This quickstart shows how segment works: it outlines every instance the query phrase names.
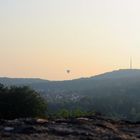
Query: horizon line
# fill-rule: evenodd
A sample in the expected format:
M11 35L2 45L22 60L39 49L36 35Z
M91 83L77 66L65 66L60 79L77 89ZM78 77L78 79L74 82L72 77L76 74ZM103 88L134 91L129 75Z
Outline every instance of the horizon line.
M140 69L136 68L135 69L131 68L133 69L118 69L110 71L105 72L98 74L93 75L85 77L80 77L66 80L51 80L43 78L37 77L19 77L5 76L0 76L0 78L4 78L7 79L5 78L10 79L19 79L26 80L27 79L38 80L51 81L49 82L54 81L68 81L82 79L90 78L104 74L113 72L118 71L126 70L130 71L135 70L140 70Z

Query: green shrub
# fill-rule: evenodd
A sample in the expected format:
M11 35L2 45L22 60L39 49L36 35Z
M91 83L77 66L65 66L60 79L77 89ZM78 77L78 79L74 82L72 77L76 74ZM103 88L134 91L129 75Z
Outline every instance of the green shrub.
M54 112L47 115L51 118L49 119L62 118L71 118L82 117L86 117L90 116L95 115L96 112L92 111L84 111L79 108L78 108L71 110L64 108L61 109L56 112Z
M46 113L47 105L44 99L34 90L26 86L22 87L19 87L13 86L9 88L8 87L4 87L1 83L0 85L0 118L7 119L21 118L30 117L44 117Z

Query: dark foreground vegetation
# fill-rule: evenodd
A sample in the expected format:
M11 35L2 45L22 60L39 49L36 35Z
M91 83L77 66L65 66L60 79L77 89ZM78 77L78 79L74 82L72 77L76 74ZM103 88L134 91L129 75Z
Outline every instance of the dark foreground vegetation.
M80 109L75 109L70 111L70 110L65 109L61 108L58 112L54 107L50 112L47 108L47 104L45 99L38 93L34 90L29 87L25 86L21 87L11 86L12 87L7 87L1 84L0 85L0 119L8 119L27 118L34 118L36 117L47 118L45 117L53 119L58 118L64 118L77 117L91 115L95 113L91 112L83 111Z
M26 86L21 87L17 87L13 86L9 87L10 88L3 86L5 85L0 84L0 118L3 119L13 119L18 118L35 117L44 117L46 114L47 105L45 100L35 91Z

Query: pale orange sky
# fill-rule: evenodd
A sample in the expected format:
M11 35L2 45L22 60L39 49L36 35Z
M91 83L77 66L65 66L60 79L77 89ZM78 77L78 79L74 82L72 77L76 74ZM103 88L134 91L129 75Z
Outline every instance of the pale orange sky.
M140 56L140 7L139 9L140 1L138 0L72 0L26 0L22 1L16 0L5 0L0 2L0 20L1 18L0 27L0 63L1 67L0 72L0 76L17 77L38 77L51 80L57 80L72 79L82 77L87 77L117 69L129 68L129 60L132 55L133 61L133 68L140 68L140 62L139 64ZM67 69L71 70L70 74L65 73Z

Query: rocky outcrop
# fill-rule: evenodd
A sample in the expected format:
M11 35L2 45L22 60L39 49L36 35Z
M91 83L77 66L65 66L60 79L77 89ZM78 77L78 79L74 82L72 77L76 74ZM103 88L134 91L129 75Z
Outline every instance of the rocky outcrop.
M8 121L4 120L0 120L0 140L140 140L140 123L134 123L123 121L115 121L101 117L102 116L89 116L91 117L83 118L59 119L53 120L33 119L19 119Z

